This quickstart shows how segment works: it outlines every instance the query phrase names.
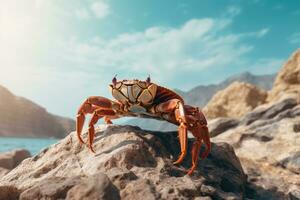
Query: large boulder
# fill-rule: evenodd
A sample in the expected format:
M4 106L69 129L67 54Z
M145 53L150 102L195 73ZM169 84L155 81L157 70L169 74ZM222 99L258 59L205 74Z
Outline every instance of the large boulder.
M214 137L230 129L234 128L239 125L240 121L236 119L232 118L225 118L222 117L218 118L208 121L208 126L211 138L212 137Z
M267 92L253 85L246 83L238 82L234 82L226 88L216 93L208 104L204 107L203 111L208 119L211 119L219 117L223 117L240 118L245 114L252 110L259 105L265 103L267 96Z
M176 132L153 132L141 130L137 127L127 126L102 125L97 128L94 146L96 154L91 153L86 146L80 145L74 132L59 142L45 149L37 155L24 161L16 168L0 179L0 187L15 187L19 192L20 199L33 199L37 198L46 199L64 198L69 199L113 199L110 197L125 199L190 199L207 197L205 199L241 199L245 197L246 177L232 147L225 143L213 143L211 152L207 159L199 161L198 167L192 176L187 176L185 170L191 166L191 154L188 153L185 160L181 166L173 166L172 161L178 156L180 149ZM193 140L191 138L188 143L190 153ZM86 140L86 134L82 135Z
M295 99L284 99L281 101L275 102L260 106L246 115L238 126L220 134L212 139L215 142L228 142L233 146L249 178L249 183L246 189L248 197L254 199L299 199L300 189L300 112L300 107Z
M299 99L300 91L300 49L298 49L288 60L282 68L278 74L275 80L274 85L272 89L269 94L268 99L269 102L274 101L280 100L283 96L288 96L286 95L293 96Z
M2 153L0 153L0 168L3 168L7 170L10 170L14 168L18 165L25 159L31 157L31 156L30 152L24 149L18 149L13 151Z

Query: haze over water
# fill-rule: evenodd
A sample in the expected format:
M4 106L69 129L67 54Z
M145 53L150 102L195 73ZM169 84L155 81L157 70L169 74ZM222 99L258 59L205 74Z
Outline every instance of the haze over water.
M6 137L0 137L0 153L22 148L23 149L28 149L26 150L30 151L31 155L35 155L45 148L52 144L56 143L59 140L57 139L36 138L26 138Z

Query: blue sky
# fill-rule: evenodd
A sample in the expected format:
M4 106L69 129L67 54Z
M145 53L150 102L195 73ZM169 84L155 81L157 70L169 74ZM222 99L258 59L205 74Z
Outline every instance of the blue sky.
M192 0L187 1L177 0L134 0L130 1L110 0L29 0L25 1L11 0L0 0L0 84L5 86L18 95L26 97L45 107L52 113L73 117L80 103L88 96L97 95L110 97L107 87L115 73L121 79L129 79L134 78L145 79L149 73L153 81L168 87L186 90L200 84L209 84L218 82L231 75L247 71L257 74L265 74L276 73L290 54L300 46L300 1L295 0L287 1L265 0L234 1Z

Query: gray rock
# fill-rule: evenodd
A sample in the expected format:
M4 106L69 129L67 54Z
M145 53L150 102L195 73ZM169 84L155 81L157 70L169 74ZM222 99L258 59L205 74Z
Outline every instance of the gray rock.
M300 200L300 189L298 188L299 189L294 189L289 192L289 196L290 200Z
M228 130L237 126L238 126L239 122L239 120L231 118L219 118L211 120L208 123L208 127L210 132L210 136L213 137L214 137Z
M281 165L297 174L300 174L300 151L297 152L291 156L284 159L281 162L280 161Z
M245 115L241 122L242 125L248 125L256 121L261 120L267 120L275 118L277 115L283 112L296 106L297 104L297 100L292 98L288 98L290 99L285 99L279 103L274 104L266 107L259 107L251 112ZM286 113L287 117L289 113ZM283 118L284 116L280 117Z

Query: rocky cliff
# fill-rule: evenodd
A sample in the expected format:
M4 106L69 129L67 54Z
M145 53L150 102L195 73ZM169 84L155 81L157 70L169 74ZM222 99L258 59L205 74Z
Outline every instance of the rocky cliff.
M249 180L252 184L252 191L255 191L251 198L258 199L300 199L300 107L299 102L291 97L278 102L260 106L247 114L239 120L226 118L228 120L211 120L209 126L212 133L216 136L212 140L216 142L227 142L232 145L241 161ZM262 187L264 191L257 190L257 187ZM234 127L232 125L234 121Z
M266 103L259 106L253 110L238 118L232 118L234 114L229 117L218 118L209 121L209 128L212 136L216 136L212 140L216 142L228 142L233 146L242 163L243 168L248 176L248 181L252 184L249 190L253 192L249 197L255 199L300 199L300 108L300 103L299 99L300 91L300 52L298 49L282 68L279 73L272 89L268 95ZM237 97L233 102L238 100Z
M22 97L16 96L4 87L0 86L0 136L9 136L32 137L56 137L60 138L64 137L67 132L74 130L75 126L74 120L62 117L56 116L47 112L45 109L29 100Z
M274 87L272 89L269 94L268 101L274 101L278 100L284 95L291 95L297 97L295 98L299 98L300 92L300 49L297 50L297 51L293 53L293 54L284 65L278 74L274 83Z
M239 82L234 82L225 89L216 93L211 100L203 109L203 111L208 119L212 118L221 117L232 117L237 118L241 117L248 112L252 110L259 105L265 103L267 96L267 92L253 85L245 83Z

